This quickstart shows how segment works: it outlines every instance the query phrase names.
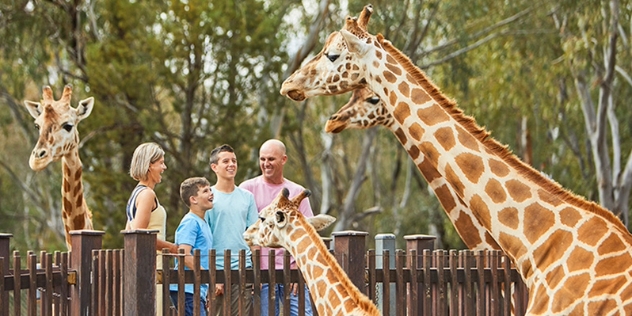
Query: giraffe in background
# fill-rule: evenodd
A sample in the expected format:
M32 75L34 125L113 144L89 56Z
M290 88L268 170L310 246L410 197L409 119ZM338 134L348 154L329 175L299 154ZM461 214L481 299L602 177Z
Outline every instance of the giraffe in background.
M317 232L325 228L335 221L334 217L327 215L321 214L308 218L298 211L298 206L303 199L311 194L307 189L292 199L288 199L289 191L284 188L272 203L260 212L260 220L248 228L244 234L244 238L250 246L254 245L275 248L283 247L293 256L305 280L319 315L339 315L376 316L380 314L376 306L361 292L353 284L340 266L335 258L328 250Z
M402 125L401 131L406 139L414 139L416 144L406 149L414 160L421 154L462 200L515 264L530 290L527 315L632 315L632 236L624 225L612 213L598 205L571 193L523 162L476 124L473 118L464 115L454 102L444 95L411 61L380 34L375 37L358 25L358 20L348 17L342 31L331 33L321 52L287 79L282 85L281 93L297 101L313 96L339 94L366 87L375 92L388 108L394 119Z
M94 98L90 97L79 102L76 108L70 106L72 91L71 85L65 85L62 96L58 101L54 100L52 89L48 86L43 87L43 98L42 102L24 101L24 105L30 114L35 120L35 124L39 131L39 137L29 159L29 166L35 171L40 171L47 167L50 163L61 159L63 176L61 191L62 195L62 218L65 228L65 239L69 251L71 251L71 240L69 232L73 230L89 230L93 229L90 211L84 199L84 189L82 181L82 164L78 153L79 141L79 136L76 126L83 119L89 116L93 108Z

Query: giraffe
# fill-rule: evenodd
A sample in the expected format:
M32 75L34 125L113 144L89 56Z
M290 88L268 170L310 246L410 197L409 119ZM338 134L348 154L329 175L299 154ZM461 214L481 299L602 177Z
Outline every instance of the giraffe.
M523 162L493 138L470 117L463 114L454 101L445 96L411 61L380 34L373 36L358 25L358 19L347 17L344 28L330 35L320 53L284 81L280 93L298 101L317 95L334 95L366 87L375 92L402 127L396 134L404 144L406 139L416 140L407 150L414 160L421 154L461 199L512 260L529 289L528 315L632 315L632 236L618 218L602 207L570 192ZM368 5L364 10L372 11Z
M300 202L311 194L309 190L305 190L292 199L288 199L289 193L288 189L283 189L271 204L260 212L260 220L249 227L243 235L249 246L253 245L276 248L283 247L295 258L298 267L304 277L319 315L345 315L366 316L380 315L376 306L362 293L353 284L337 262L335 258L328 250L317 232L325 228L335 221L334 217L322 214L307 218L297 210Z
M61 99L54 101L52 89L48 86L43 87L43 100L36 102L25 100L24 104L29 113L35 120L35 124L39 131L39 137L29 159L29 166L35 171L40 171L47 167L50 163L61 159L62 165L63 178L61 191L62 195L62 218L65 228L65 240L69 251L71 251L71 241L69 231L74 230L93 230L92 215L84 199L84 190L82 180L82 164L78 153L79 141L79 136L76 126L81 120L89 116L93 108L94 98L90 97L79 102L76 108L70 106L72 91L71 85L65 85Z

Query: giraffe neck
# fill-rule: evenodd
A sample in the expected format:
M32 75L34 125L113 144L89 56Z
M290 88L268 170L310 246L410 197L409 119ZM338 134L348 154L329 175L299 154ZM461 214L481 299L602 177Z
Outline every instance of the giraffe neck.
M289 235L282 241L283 245L295 259L298 267L304 277L319 315L379 315L378 311L371 301L353 285L334 257L326 248L324 243L311 225L301 218L302 226L295 226Z
M416 162L422 154L428 163L451 187L514 262L529 287L530 298L528 310L534 314L566 314L580 311L584 314L603 314L595 310L607 311L610 306L606 297L618 292L617 310L622 311L632 305L632 282L629 277L632 272L632 236L612 213L593 203L572 194L521 161L477 126L472 118L467 117L413 66L408 59L390 55L398 52L386 47L384 60L397 60L396 66L392 63L387 66L382 59L380 67L371 68L368 83L389 107L394 118L402 127L403 139L413 139L415 144L407 149ZM393 76L398 71L402 73Z
M82 179L82 164L77 150L75 150L62 157L61 160L63 179L61 191L62 195L62 217L65 228L66 242L70 250L70 231L74 230L93 229L92 224L88 209L84 197L84 191Z

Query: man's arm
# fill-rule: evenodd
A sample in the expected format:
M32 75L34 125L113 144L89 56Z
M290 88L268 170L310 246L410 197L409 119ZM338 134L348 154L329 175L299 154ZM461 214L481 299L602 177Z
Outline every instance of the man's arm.
M192 270L194 270L194 262L192 252L192 246L190 245L184 244L180 244L179 246L178 244L178 249L184 249L185 256L183 262L185 266Z

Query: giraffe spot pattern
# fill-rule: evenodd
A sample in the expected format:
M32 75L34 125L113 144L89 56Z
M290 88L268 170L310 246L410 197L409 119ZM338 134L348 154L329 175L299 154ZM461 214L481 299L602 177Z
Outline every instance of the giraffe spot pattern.
M514 254L514 258L521 258L527 253L527 249L524 245L523 241L518 238L503 232L502 231L499 235L498 243L509 253ZM522 270L524 274L525 268L523 265ZM528 259L526 262L528 263Z
M571 233L563 230L554 231L550 236L544 238L556 241L551 243L545 243L533 251L534 258L540 258L540 261L535 263L539 270L546 270L554 263L558 263L572 244L573 237Z
M398 129L394 131L394 133L396 137L402 145L405 145L407 141L407 140L406 136L404 132L401 128L396 128ZM414 145L413 147L415 147ZM413 159L415 159L414 157ZM412 150L412 147L411 148Z
M495 175L502 178L503 177L507 176L509 173L509 169L507 165L503 162L499 160L491 158L488 162L489 167L491 172Z
M548 209L543 207L538 203L534 203L524 208L524 234L528 241L532 244L536 242L541 237L550 229L551 229L555 222L555 214Z
M587 307L588 311L587 315L606 315L608 311L615 310L616 310L619 304L618 304L616 300L609 298L607 299L602 300L595 302L588 302L588 306Z
M431 100L431 98L426 92L421 89L413 89L411 92L411 98L410 96L411 101L415 104L423 104ZM447 115L445 112L443 114Z
M406 120L406 118L410 117L411 113L410 108L407 103L401 102L394 108L393 115L397 121L401 124Z
M544 201L543 202L553 206L558 206L562 204L563 202L556 196L542 189L538 189L536 192L540 200Z
M395 83L397 80L397 78L392 72L388 71L383 71L383 76L386 81L390 83Z
M85 213L81 213L83 214L77 214L72 220L75 228L76 227L84 227L85 223Z
M483 200L480 195L476 194L470 199L470 207L475 214L477 214L477 218L484 227L490 230L491 226L491 216L490 211L487 205Z
M578 240L585 243L590 246L596 246L597 244L608 231L608 228L605 222L599 218L593 216L581 225L578 230Z
M457 136L461 145L473 151L477 152L481 151L479 149L479 143L475 137L474 137L469 133L461 127L457 125L455 128L456 128L457 132Z
M387 54L386 55L386 62L387 66L389 64L396 64L398 63L391 55Z
M443 127L436 130L433 136L437 141L444 149L446 151L448 151L453 148L456 144L456 143L452 129L448 127Z
M72 211L73 207L72 205L72 202L68 200L68 198L64 196L62 199L63 199L63 211L64 213L68 213L69 216Z
M418 168L427 181L428 183L432 183L435 179L441 178L442 176L437 170L430 162L428 159L424 159L422 162L417 165ZM413 148L417 149L417 154L418 152L418 148L414 146L410 148L413 149Z
M434 189L435 193L441 204L445 210L448 213L456 207L456 203L447 184L446 184Z
M375 50L375 55L377 60L381 60L382 58L382 52L379 50ZM377 62L376 60L375 62Z
M602 257L597 263L595 267L595 273L598 275L606 275L610 274L612 267L627 267L632 266L632 259L629 252L626 252L616 256L604 258Z
M454 225L457 231L461 236L464 241L469 241L467 246L469 248L476 245L480 244L482 241L480 236L478 232L475 228L479 226L474 224L473 219L461 212L460 216L454 221ZM472 245L468 244L472 242Z
M410 88L407 82L405 81L403 81L399 84L398 89L399 91L404 97L409 98L410 96Z
M410 125L409 132L412 138L418 141L420 141L423 136L425 132L424 128L418 123L416 122Z
M532 197L532 195L529 187L520 181L512 179L513 180L508 180L505 184L507 191L513 200L517 202L523 202L528 199Z
M588 269L591 267L595 259L595 257L592 252L580 247L575 247L571 252L566 263L568 268L569 273L581 270Z
M447 165L445 170L446 176L447 181L451 184L458 196L463 196L464 188L464 186L460 179L452 169L449 165Z
M558 287L559 284L566 279L566 274L562 265L553 268L547 273L545 278L546 278L548 285L548 287L553 289L554 288Z
M502 185L498 180L494 179L490 179L486 185L485 187L485 191L495 204L496 203L502 203L506 201L507 196L503 186Z
M589 294L593 294L592 296L600 295L603 293L610 293L612 288L622 288L627 282L626 276L617 276L619 277L604 279L606 280L599 280L595 281L593 285Z
M562 224L571 228L574 228L577 224L582 218L579 212L575 209L571 207L566 207L559 212L560 220Z
M449 120L449 117L438 104L433 104L432 106L424 108L420 108L417 112L418 117L423 121L426 125L431 126L435 125L439 123L445 122ZM416 88L413 92L413 96L415 92Z
M538 298L537 302L534 302L533 306L529 312L534 315L542 315L547 311L550 298L547 292L545 287L539 286L534 290L535 294L531 294L528 296L532 297L534 296Z
M408 151L409 154L413 160L415 160L419 157L420 153L419 148L415 146L412 146Z
M506 207L501 210L498 214L498 219L500 223L512 229L517 229L519 225L519 218L518 211L516 208L510 207Z
M622 241L619 236L611 233L608 237L599 244L598 249L598 255L606 255L610 253L621 252L619 251L624 251L628 248Z
M388 70L390 70L390 72L397 76L401 76L402 74L402 70L398 67L395 66L391 64L387 64L385 65Z
M552 311L556 313L560 313L564 310L573 304L578 296L576 293L585 293L587 288L590 283L590 275L587 273L582 273L582 274L571 276L567 278L563 285L563 289L558 291L555 294L553 298L554 305Z
M482 158L478 156L468 153L463 153L456 156L454 160L457 165L461 170L466 177L471 183L476 184L485 171L485 167Z

